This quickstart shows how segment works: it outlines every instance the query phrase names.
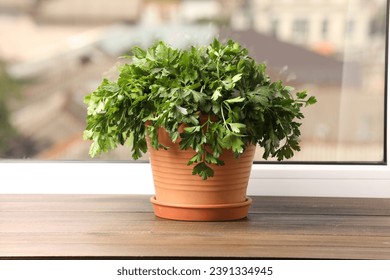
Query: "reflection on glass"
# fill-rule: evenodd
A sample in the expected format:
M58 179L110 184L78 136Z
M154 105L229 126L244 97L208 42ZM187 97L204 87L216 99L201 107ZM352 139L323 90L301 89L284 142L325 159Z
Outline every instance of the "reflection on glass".
M126 53L134 45L148 46L156 40L163 39L175 46L182 47L192 44L207 44L215 37L236 39L250 51L251 56L267 63L272 79L284 79L299 89L307 89L309 93L317 97L318 103L305 113L307 119L302 128L302 151L296 154L293 161L337 161L382 162L384 157L384 131L386 8L386 0L373 0L369 1L351 0L328 1L322 0L236 0L232 1L212 0L137 0L85 1L71 0L41 1L18 0L0 0L0 64L0 158L23 158L49 160L67 159L74 160L90 160L88 155L89 143L82 140L82 132L85 127L86 108L82 98L98 85L102 77L114 77L117 58ZM130 153L126 147L104 155L99 159L130 160ZM256 159L261 161L261 150Z

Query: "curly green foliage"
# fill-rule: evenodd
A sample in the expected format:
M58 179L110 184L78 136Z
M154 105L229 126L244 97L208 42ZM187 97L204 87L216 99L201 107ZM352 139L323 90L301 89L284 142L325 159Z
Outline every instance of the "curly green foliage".
M316 103L315 97L308 97L305 91L292 94L294 88L283 85L281 81L271 82L264 64L259 64L250 57L247 50L232 40L222 43L216 39L208 47L192 47L185 50L175 49L160 41L145 51L137 46L132 49L132 62L123 66L120 70L120 75L117 81L109 81L105 79L99 87L85 98L88 108L87 125L84 135L85 139L93 140L89 155L94 156L128 142L131 147L133 159L138 159L147 149L145 134L150 135L152 146L157 149L164 148L158 141L157 128L161 127L165 128L173 142L180 141L180 149L194 149L194 156L189 160L188 165L194 164L193 173L205 179L214 175L212 165L223 165L220 155L224 149L231 149L238 158L250 144L257 144L264 148L263 158L275 157L279 160L291 158L295 151L299 151L300 121L303 117L301 107ZM184 131L180 134L179 127L185 125Z

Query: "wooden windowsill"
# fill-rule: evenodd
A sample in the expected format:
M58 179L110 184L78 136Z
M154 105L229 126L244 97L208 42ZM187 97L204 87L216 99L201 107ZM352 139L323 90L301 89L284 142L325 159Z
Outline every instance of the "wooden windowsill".
M247 219L230 222L183 222L160 219L154 216L148 196L132 195L0 195L0 259L53 258L224 258L234 258L365 259L390 259L390 199L326 198L294 197L253 197L253 202Z

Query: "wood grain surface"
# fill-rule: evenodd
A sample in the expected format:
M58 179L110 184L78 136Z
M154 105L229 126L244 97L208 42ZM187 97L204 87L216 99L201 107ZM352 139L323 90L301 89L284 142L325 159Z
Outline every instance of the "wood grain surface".
M0 259L54 258L251 258L346 259L390 259L390 199L287 197L254 197L248 218L231 222L185 222L166 220L154 217L148 196L134 195L0 195Z

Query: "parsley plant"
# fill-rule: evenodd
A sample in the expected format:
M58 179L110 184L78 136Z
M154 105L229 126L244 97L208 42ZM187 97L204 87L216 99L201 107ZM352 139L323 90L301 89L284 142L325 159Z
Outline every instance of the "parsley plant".
M194 165L193 172L205 179L214 175L212 166L225 164L219 157L224 149L231 149L238 158L250 144L257 144L264 148L263 158L275 157L279 160L291 158L295 151L299 151L300 121L304 116L300 108L316 103L315 97L309 97L305 91L295 93L292 87L283 85L281 81L272 82L266 72L266 64L258 63L248 55L248 51L233 40L223 43L216 39L207 47L192 47L184 50L172 48L162 41L145 50L136 46L132 49L131 62L119 68L120 76L116 81L103 80L100 86L93 92L85 97L85 102L88 106L87 125L83 138L93 141L89 151L92 157L127 143L131 148L133 158L137 159L147 151L146 134L147 132L155 149L164 148L158 141L158 128L165 128L173 142L179 141L181 150L193 149L195 155L188 161L188 165ZM179 127L184 124L185 129L179 132Z

